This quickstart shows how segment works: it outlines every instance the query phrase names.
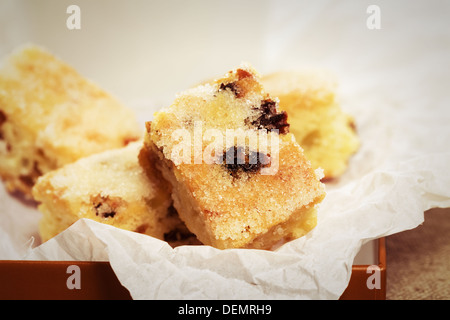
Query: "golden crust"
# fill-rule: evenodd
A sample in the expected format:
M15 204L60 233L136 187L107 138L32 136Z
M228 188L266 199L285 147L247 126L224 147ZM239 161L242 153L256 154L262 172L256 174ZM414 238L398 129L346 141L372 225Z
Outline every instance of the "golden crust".
M284 115L279 112L274 99L264 92L257 75L250 67L242 66L212 83L208 83L181 93L171 106L155 114L152 124L148 126L145 145L149 152L156 154L161 159L157 165L167 180L171 182L173 189L172 194L174 205L190 230L204 243L220 248L251 247L253 241L286 222L296 213L305 212L321 201L325 195L324 186L320 182L320 174L314 171L291 133L284 132L283 134L269 133L279 138L278 168L271 174L263 174L249 170L235 174L223 163L195 163L195 145L189 158L190 162L177 162L173 152L180 142L173 136L175 129L182 129L194 135L198 129L194 123L200 123L202 127L200 131L204 135L207 129L214 129L225 135L227 129L242 130L238 136L243 135L260 137L264 131L263 125L273 126L285 129ZM292 237L294 228L299 230L298 226L285 227L265 239L263 248L269 248L285 237ZM308 220L309 226L304 228L310 231L315 225L315 215L310 215L311 219L292 219L299 223ZM259 139L257 143L248 142L250 149L263 152ZM272 114L260 114L269 100ZM231 146L225 144L219 153L224 152ZM263 242L260 241L253 246L259 248ZM276 154L268 154L271 159L275 160ZM201 145L201 151L205 151L207 145ZM277 122L270 122L272 116Z
M123 148L110 150L87 157L48 173L40 177L32 190L34 198L40 203L39 210L44 214L40 224L40 233L42 241L46 241L64 230L80 218L86 218L127 230L148 234L160 239L164 239L164 234L174 229L179 220L174 214L168 215L172 202L170 195L170 190L164 180L160 180L160 173L150 166L146 166L146 171L139 165L138 156L142 146L142 142L135 142Z

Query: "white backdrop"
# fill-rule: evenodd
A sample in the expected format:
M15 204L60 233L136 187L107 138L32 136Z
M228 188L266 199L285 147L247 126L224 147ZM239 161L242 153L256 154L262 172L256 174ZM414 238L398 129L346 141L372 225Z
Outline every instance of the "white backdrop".
M397 82L391 83L397 75L404 76L403 82L426 75L427 69L440 70L443 77L449 62L444 53L449 51L448 28L449 1L364 1L346 0L324 1L271 1L267 0L229 1L200 1L94 0L73 1L69 0L0 0L0 55L4 55L18 45L30 41L45 46L78 69L84 75L96 81L125 101L148 100L169 103L176 92L213 75L221 74L245 60L262 72L302 66L326 67L339 72L339 76L354 80L356 76L367 78L375 71L385 75L386 84L400 86ZM67 7L75 2L81 8L81 30L70 30L66 27ZM370 4L379 5L381 12L381 30L371 30L365 25L369 15L366 11ZM424 58L429 62L418 68L413 65Z

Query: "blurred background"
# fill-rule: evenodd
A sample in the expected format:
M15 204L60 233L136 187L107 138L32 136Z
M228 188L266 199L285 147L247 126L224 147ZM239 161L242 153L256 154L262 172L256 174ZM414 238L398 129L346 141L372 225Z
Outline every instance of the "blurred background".
M373 69L392 72L404 72L418 56L432 53L436 44L444 42L448 27L449 1L404 1L328 0L314 1L258 0L236 1L177 0L161 1L135 0L0 0L0 57L24 43L31 42L45 47L73 66L83 74L128 103L151 100L157 103L170 103L176 93L204 79L220 75L244 61L251 63L259 72L267 72L280 69L308 67L326 68L337 72L339 76L354 79L358 76L365 76ZM70 16L66 9L73 4L79 5L81 16L80 29L68 30L66 23ZM370 15L367 10L371 4L380 7L380 29L368 29L367 24ZM422 35L420 44L417 43L418 33ZM430 60L430 66L440 62Z
M219 76L244 61L249 62L261 73L287 69L313 68L328 69L335 73L340 83L339 96L343 101L343 107L356 116L362 137L380 135L375 126L363 127L376 121L385 122L390 121L390 115L386 113L378 117L372 113L365 120L358 112L367 105L374 107L383 104L406 115L394 121L418 121L414 130L399 132L392 138L396 147L389 150L409 156L421 153L448 150L450 111L448 88L450 81L450 1L323 0L319 1L256 0L238 1L175 0L163 1L132 0L0 0L0 57L5 56L20 45L30 42L45 47L138 112L147 121L150 111L171 103L176 93L204 80ZM448 210L442 210L424 223L425 227L395 235L388 240L388 298L415 299L450 298L450 260L449 256L450 228ZM80 29L68 29L67 22L73 13L67 13L67 8L74 4L80 7ZM367 12L370 5L379 7L379 28L369 28L373 12ZM413 150L409 145L416 145L422 140L421 150Z

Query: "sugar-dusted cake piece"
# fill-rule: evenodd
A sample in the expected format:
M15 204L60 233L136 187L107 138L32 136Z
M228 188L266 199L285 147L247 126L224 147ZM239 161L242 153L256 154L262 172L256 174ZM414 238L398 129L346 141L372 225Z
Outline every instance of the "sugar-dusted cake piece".
M190 236L173 207L170 195L170 186L153 166L151 156L145 156L140 163L138 159L142 145L141 141L131 143L123 148L110 150L83 158L62 168L52 171L40 177L32 190L34 198L40 203L38 207L43 215L39 225L39 229L42 241L46 241L63 231L80 218L86 218L127 230L143 233L164 240L181 242Z
M85 156L106 150L125 146L130 142L142 138L143 130L139 125L134 114L116 99L93 83L85 79L75 70L43 49L33 46L25 46L16 51L5 60L0 68L0 175L10 192L19 191L30 197L30 191L39 176Z
M325 72L313 72L309 71L299 72L294 71L290 72L282 71L263 76L262 82L267 91L279 98L280 108L289 114L290 130L295 136L297 141L304 150L305 154L315 168L323 168L325 179L337 178L345 172L350 157L358 150L360 142L356 132L354 118L342 110L335 96L336 88L336 82L334 76Z
M156 113L152 122L148 122L144 146L150 154L158 155L160 161L155 164L172 186L172 198L180 217L202 243L222 249L229 248L254 248L269 249L283 241L287 241L304 235L316 226L316 206L325 196L324 185L320 182L321 172L313 170L294 137L289 131L288 114L279 110L277 99L267 94L259 81L259 76L249 65L243 65L219 79L196 87L179 94L173 104Z

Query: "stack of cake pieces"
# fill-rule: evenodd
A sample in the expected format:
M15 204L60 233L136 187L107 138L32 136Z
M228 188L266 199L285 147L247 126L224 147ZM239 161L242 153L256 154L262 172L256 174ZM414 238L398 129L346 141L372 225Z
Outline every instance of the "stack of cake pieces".
M250 66L243 65L221 78L181 93L171 106L156 113L152 122L147 124L145 148L149 154L156 154L159 160L155 164L172 187L173 204L181 218L202 243L219 248L252 248L269 249L284 241L288 241L304 235L316 226L316 206L325 196L324 185L319 181L322 177L319 170L314 170L290 131L286 112L280 111L277 99L265 92L257 74Z
M282 85L288 92L278 90L274 83L282 83L287 76L269 76L262 79L251 66L244 64L213 81L209 81L179 94L171 105L155 113L152 121L146 123L145 130L140 129L133 113L105 91L82 77L76 71L41 48L30 46L17 51L5 63L0 72L0 174L10 192L20 192L36 200L43 215L39 228L43 242L50 239L81 218L88 218L120 228L149 235L167 241L173 246L185 244L203 244L221 249L234 248L272 249L287 241L304 236L316 226L318 205L325 196L322 167L335 158L335 151L324 152L320 143L308 143L315 132L348 142L347 149L338 156L346 162L357 146L353 122L348 116L341 116L337 105L331 98L319 90L297 90L295 86ZM333 114L336 119L327 131L320 131L316 120L316 127L303 124L293 129L289 119L299 122L296 112L307 104L302 121L308 124L308 117L318 118L310 104L326 105L320 114ZM315 159L314 153L323 155L324 161L311 163L291 130L307 145L309 154ZM279 98L263 88L263 82L280 94L283 104L281 110ZM339 176L345 168L340 163L338 171L326 170L331 178Z

